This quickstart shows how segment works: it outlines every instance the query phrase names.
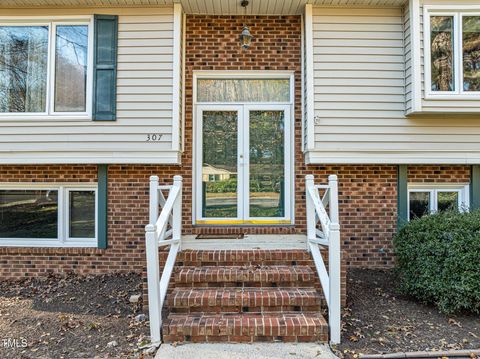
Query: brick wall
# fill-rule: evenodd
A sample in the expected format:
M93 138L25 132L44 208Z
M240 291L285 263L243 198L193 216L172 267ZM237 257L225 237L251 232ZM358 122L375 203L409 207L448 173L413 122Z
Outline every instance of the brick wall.
M408 165L408 182L422 182L429 183L427 182L454 183L470 183L470 178L471 170L470 166L462 165Z
M187 220L185 227L196 233L233 233L237 232L262 234L279 233L297 233L304 232L305 220L300 219L295 226L272 227L214 228L206 226L191 228L192 208L192 195L191 191L192 175L193 97L193 71L242 71L246 70L285 71L293 71L295 79L295 153L301 153L301 18L297 16L247 16L245 21L242 16L220 16L186 15L186 70L185 75L186 87L185 150L182 160L182 168L185 180L184 203L184 213ZM239 39L244 23L248 24L254 38L249 50L243 50L240 46ZM302 192L295 193L296 206L302 205ZM302 161L296 161L296 171L300 169Z

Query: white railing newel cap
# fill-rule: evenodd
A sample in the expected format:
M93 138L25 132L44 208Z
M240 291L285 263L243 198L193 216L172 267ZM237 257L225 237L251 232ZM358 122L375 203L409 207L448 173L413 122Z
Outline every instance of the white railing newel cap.
M181 182L183 181L183 177L179 175L175 175L173 178L174 182Z
M330 230L333 231L339 231L340 229L340 227L339 223L335 223L331 222L329 226Z
M155 175L151 175L153 176L150 176L150 182L157 182L159 181L159 177Z
M314 176L311 174L309 174L305 176L305 178L307 181L314 180Z
M148 224L147 226L146 224L145 231L146 232L155 232L156 230L156 225L152 224Z
M328 180L331 181L338 181L338 179L337 175L329 175Z

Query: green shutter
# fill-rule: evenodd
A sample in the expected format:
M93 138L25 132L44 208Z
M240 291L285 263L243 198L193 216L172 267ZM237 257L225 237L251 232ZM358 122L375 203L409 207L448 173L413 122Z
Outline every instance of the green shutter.
M397 209L398 213L397 214L397 230L402 229L400 228L408 222L408 169L407 165L398 165L397 182L397 193L398 197L397 202L398 202Z
M97 171L98 171L97 178L98 176L98 190L97 199L98 203L97 216L98 238L98 248L103 249L107 249L108 222L107 212L108 204L108 165L98 165Z
M480 165L472 165L471 168L470 192L470 209L474 210L479 209L480 209Z
M110 15L94 15L94 65L93 88L93 120L102 121L111 121L116 120L116 94L117 50L118 28L118 16Z

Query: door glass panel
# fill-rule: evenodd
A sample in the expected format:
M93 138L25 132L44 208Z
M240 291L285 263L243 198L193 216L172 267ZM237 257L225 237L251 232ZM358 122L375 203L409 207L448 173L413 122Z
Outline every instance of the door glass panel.
M409 205L410 211L409 216L410 220L416 219L421 217L430 213L430 192L409 192Z
M448 192L440 191L442 192L437 192L437 201L438 211L442 211L453 210L458 211L458 199L459 193L456 191Z
M237 111L204 111L202 116L203 120L203 152L202 175L202 217L207 218L237 218L237 138L238 134L237 121Z
M249 134L250 139L249 148L249 153L250 161L249 168L250 172L249 185L250 217L285 217L284 198L285 179L284 160L284 156L285 120L283 111L251 111L249 121L250 121Z

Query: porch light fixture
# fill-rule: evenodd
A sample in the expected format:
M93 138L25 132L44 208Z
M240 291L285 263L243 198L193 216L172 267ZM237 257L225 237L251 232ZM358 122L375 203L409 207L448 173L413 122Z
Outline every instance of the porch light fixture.
M240 36L240 40L241 46L243 49L247 49L250 47L253 37L250 32L248 26L245 25L245 21L246 7L248 6L249 2L248 0L242 0L241 5L244 9L244 23L242 32Z

